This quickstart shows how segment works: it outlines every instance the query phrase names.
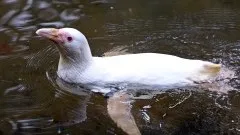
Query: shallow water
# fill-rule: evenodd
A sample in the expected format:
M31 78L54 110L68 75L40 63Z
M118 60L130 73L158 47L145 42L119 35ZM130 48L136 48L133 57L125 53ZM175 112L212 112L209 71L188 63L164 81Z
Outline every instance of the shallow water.
M82 31L88 38L92 51L95 56L113 55L129 53L151 52L171 54L187 58L201 59L224 64L226 68L235 73L235 77L224 80L216 87L206 87L173 89L156 93L145 93L151 99L135 99L132 105L132 113L140 130L144 135L163 134L236 134L240 134L240 80L239 76L240 68L240 2L235 0L203 0L199 1L189 0L134 0L130 1L124 0L99 0L95 1L59 0L1 0L0 5L0 91L0 134L77 134L81 135L114 134L125 134L110 118L107 112L107 100L100 94L90 92L82 87L71 86L55 80L54 75L58 61L58 54L56 48L48 41L37 36L35 32L38 28L47 27L73 27ZM136 97L145 94L140 92L135 94Z

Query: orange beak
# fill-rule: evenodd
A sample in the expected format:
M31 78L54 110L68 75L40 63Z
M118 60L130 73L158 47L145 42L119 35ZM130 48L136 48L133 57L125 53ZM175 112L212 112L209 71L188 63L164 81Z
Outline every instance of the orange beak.
M43 28L38 30L37 29L36 34L40 36L45 37L53 41L55 41L53 42L60 44L58 43L63 43L62 37L61 37L59 33L59 29L51 28Z

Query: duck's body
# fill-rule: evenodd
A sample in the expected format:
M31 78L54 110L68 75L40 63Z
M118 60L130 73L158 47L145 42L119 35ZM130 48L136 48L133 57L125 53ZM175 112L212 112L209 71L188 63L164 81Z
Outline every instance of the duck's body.
M137 84L150 85L169 86L174 85L178 86L191 85L196 83L194 82L200 82L205 81L217 75L220 69L220 65L200 60L191 60L182 58L175 56L163 54L149 53L132 54L115 56L107 57L93 57L90 50L87 40L83 34L76 30L71 28L65 28L60 30L54 29L41 29L37 32L39 35L47 37L55 41L60 52L60 59L57 72L59 77L68 82L74 83L93 84L99 84L103 85L105 84L124 83Z
M179 85L193 84L196 82L205 81L211 77L214 76L217 71L206 71L209 70L207 67L219 67L218 65L203 61L199 60L193 60L185 59L174 56L162 54L148 53L142 53L140 54L132 54L116 56L106 57L93 57L92 60L85 64L83 69L82 67L76 63L71 65L59 66L58 75L65 80L69 82L80 83L104 84L125 83L149 85L157 85L162 86Z

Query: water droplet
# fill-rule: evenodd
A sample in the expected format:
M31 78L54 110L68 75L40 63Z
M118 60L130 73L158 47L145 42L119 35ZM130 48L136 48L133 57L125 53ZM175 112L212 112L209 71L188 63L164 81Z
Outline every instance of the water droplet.
M177 37L171 37L175 40L179 38Z
M61 128L58 128L57 133L60 134L62 133Z
M143 106L143 109L147 109L151 108L151 105L146 105L148 106Z
M150 116L144 111L142 111L142 114L143 118L146 122L150 122Z

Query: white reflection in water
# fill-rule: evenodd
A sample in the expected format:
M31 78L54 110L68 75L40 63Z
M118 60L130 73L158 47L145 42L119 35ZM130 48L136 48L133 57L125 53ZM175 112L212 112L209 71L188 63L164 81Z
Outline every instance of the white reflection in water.
M56 9L52 8L45 8L47 9L40 10L40 12L38 14L38 18L44 21L51 21L57 18L59 13L58 12Z
M1 17L0 22L1 25L3 25L7 23L11 18L12 20L12 18L18 11L14 9L15 10L12 10L8 11L5 15Z
M33 6L35 6L39 9L45 9L49 7L50 7L51 4L45 1L37 1L35 5Z
M12 19L10 22L10 26L11 25L16 27L25 26L32 22L34 19L31 13L30 13L26 11L22 12L21 13L17 15L13 18Z
M78 9L66 9L63 11L62 12L60 15L60 18L64 21L75 21L79 19L80 19L80 11L82 10Z
M19 85L8 88L4 91L4 95L6 95L12 92L17 92L15 91L20 92L21 92L27 89L26 88L24 85L20 84Z

